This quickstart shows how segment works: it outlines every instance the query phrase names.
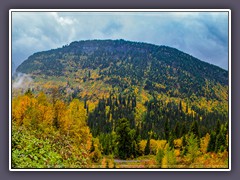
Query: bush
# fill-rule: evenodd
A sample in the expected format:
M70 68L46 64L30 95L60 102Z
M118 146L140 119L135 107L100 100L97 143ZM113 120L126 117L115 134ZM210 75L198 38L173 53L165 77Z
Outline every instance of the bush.
M164 156L162 160L162 166L160 167L165 168L175 168L177 164L176 155L175 157L174 149L171 149L167 143L167 145L165 149Z
M102 155L99 149L96 148L90 155L90 157L93 163L94 161L96 163L100 161L102 157Z
M157 165L161 168L162 164L162 160L164 156L164 150L163 149L159 149L157 153L156 158Z

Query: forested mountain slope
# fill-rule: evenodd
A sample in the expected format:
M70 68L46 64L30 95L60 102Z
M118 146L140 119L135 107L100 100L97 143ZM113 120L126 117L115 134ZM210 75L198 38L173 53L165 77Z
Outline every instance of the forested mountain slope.
M144 43L133 42L121 40L89 40L85 41L73 42L69 45L57 49L36 53L31 56L17 68L17 72L20 72L42 77L49 77L53 76L58 77L73 77L70 79L76 79L84 81L89 80L100 81L113 87L117 87L123 90L132 86L136 86L148 91L160 93L166 93L171 96L184 98L194 95L198 97L205 97L209 99L227 100L228 72L216 66L206 63L176 49L165 46L160 46Z

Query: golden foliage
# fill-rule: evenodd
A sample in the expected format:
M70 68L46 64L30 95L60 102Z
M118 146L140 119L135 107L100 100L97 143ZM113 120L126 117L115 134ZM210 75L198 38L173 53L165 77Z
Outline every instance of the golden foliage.
M207 151L208 144L210 139L210 136L208 132L205 136L206 137L202 137L200 143L200 150L202 153L206 153Z
M141 140L139 144L140 148L140 152L143 156L144 152L146 146L147 140Z
M135 118L137 122L140 122L142 119L143 115L146 111L146 107L142 104L141 103L137 103L136 110L136 114L135 112L136 117Z
M180 149L182 146L182 139L180 138L175 140L174 141L174 146L176 149Z
M160 167L165 168L176 168L177 166L177 162L176 157L174 151L174 149L172 149L167 145L169 144L167 144L164 151L164 156L162 160L162 166Z
M36 103L36 100L31 98L30 96L24 95L13 99L12 104L12 117L13 121L16 121L17 125L22 125L24 120L24 119L29 118L27 114L27 110L31 107L34 107Z
M89 141L90 131L86 123L86 111L84 108L84 103L76 99L74 99L69 105L66 111L64 118L61 119L60 124L60 128L62 132L63 133L68 136L70 136L76 139L77 139L83 143L87 143Z

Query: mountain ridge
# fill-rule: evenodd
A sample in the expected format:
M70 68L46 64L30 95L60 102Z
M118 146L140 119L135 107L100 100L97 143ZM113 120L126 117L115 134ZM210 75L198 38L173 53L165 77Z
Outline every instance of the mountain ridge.
M104 82L113 86L119 86L125 88L130 85L142 86L146 91L155 91L159 93L168 93L172 96L190 97L193 93L200 97L205 96L204 93L210 94L206 98L213 98L222 99L211 90L216 87L222 91L226 91L228 84L228 71L221 68L215 65L202 61L175 48L169 47L164 45L160 46L147 43L126 41L121 39L119 40L95 40L75 41L60 48L35 53L32 55L18 67L16 71L29 74L33 76L54 76L59 77L74 74L74 78L86 79L86 74L81 74L80 70L89 71L98 74L96 80L103 80Z

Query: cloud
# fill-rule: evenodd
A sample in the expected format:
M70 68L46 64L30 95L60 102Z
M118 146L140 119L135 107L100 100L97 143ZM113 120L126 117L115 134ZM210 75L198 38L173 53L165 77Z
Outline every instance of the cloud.
M35 52L61 47L73 41L92 39L124 39L134 41L146 42L161 45L171 46L190 54L202 60L221 67L228 70L228 14L225 12L141 12L54 12L14 12L12 19L13 28L12 35L12 50L13 60L17 66Z
M111 35L115 33L116 32L121 31L121 30L123 26L121 23L113 21L109 22L103 29L104 30L102 30L105 35Z
M15 76L12 86L12 88L17 89L21 89L28 90L26 89L31 88L32 84L31 84L33 81L31 77L29 75L21 73L16 74L13 76Z

